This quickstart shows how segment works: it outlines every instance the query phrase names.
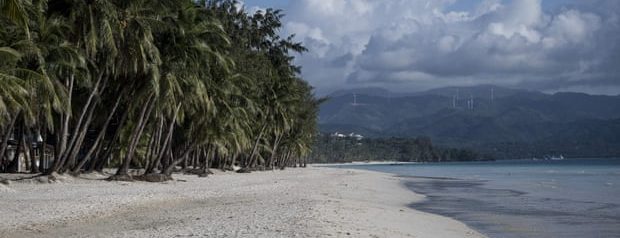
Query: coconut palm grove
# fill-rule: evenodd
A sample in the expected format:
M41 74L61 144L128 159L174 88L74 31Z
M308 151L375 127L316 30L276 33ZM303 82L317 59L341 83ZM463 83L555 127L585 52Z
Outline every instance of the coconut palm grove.
M190 0L161 1L157 0L67 0L45 1L0 0L0 137L0 172L63 173L76 174L117 167L111 180L129 180L148 177L157 180L170 179L170 174L180 168L205 177L210 168L250 170L304 166L316 134L316 119L320 100L313 96L312 87L300 78L300 68L293 63L294 55L307 50L292 37L279 37L283 12L271 9L248 14L235 0L194 1Z

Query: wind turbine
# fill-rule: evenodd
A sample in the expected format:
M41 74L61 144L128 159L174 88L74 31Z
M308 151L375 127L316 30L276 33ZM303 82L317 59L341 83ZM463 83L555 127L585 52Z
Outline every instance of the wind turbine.
M456 96L453 96L452 99L452 108L456 108Z
M354 93L353 96L353 102L350 104L355 107L364 105L366 104L358 103L357 100L357 93Z

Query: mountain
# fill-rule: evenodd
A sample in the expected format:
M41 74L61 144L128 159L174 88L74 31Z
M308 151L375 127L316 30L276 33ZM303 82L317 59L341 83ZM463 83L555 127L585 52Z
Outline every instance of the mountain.
M567 156L620 156L620 96L611 96L591 95L580 93L567 93L545 94L540 92L505 88L487 85L472 87L455 87L435 89L413 94L398 94L376 88L359 90L343 91L333 94L321 107L319 122L322 132L358 133L370 137L409 137L428 136L437 144L446 146L471 148L504 158L538 157L550 154L563 154Z
M543 94L535 91L531 91L520 89L514 89L499 87L492 85L476 85L478 86L464 87L444 87L416 93L416 95L435 95L449 97L458 96L461 98L465 99L471 96L482 98L489 99L493 96L495 98L500 98L510 96L517 94L529 93L536 94Z
M338 90L333 92L328 96L332 97L336 97L346 95L360 94L363 95L376 96L387 95L391 93L392 92L388 90L383 88L373 87L368 87L364 88L360 88L344 90Z

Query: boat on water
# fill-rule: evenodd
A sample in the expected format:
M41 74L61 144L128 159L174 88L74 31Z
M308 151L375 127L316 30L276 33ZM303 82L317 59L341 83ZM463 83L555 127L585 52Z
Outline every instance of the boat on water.
M563 160L565 159L563 155L552 155L548 156L545 156L545 160L555 160L553 161Z

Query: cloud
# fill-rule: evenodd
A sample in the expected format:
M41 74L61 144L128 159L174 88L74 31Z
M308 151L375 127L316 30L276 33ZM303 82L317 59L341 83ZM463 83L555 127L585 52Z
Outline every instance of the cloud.
M385 1L363 0L291 0L287 15L284 34L297 34L297 39L304 42L311 51L299 57L297 62L303 66L304 77L321 91L325 92L346 87L377 86L403 90L415 90L454 85L470 85L486 83L551 91L563 89L586 89L590 91L608 85L612 88L620 87L618 63L620 59L619 35L620 31L620 4L615 0L579 2L552 10L545 10L540 0L519 0L511 1L487 0L465 9L453 9L454 0L429 1L425 0L399 0Z

